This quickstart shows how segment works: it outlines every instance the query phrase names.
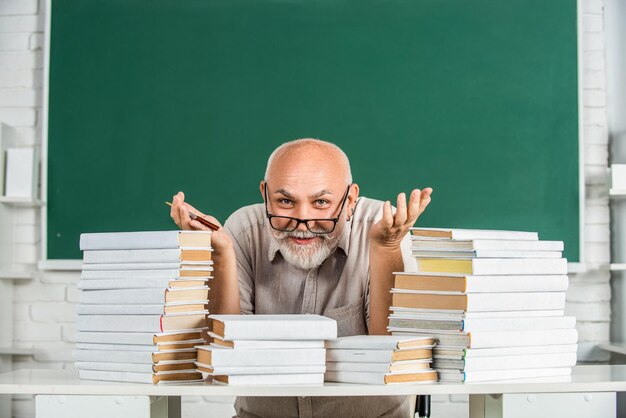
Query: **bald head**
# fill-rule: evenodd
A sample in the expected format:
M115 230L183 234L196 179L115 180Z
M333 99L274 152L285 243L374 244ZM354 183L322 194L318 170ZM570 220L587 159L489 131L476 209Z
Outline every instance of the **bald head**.
M332 177L344 180L346 184L352 184L352 178L349 160L345 153L335 144L317 139L305 138L288 142L281 145L273 151L268 160L264 179L270 183L272 177L319 175Z

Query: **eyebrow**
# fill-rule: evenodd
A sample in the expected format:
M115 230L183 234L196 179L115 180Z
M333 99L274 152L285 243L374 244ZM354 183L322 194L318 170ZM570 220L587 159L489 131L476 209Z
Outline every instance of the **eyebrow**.
M328 194L332 195L333 193L332 191L325 189L324 189L319 192L312 195L309 197L314 199L325 195ZM280 188L282 189L278 189L273 193L279 193L283 195L288 198L292 199L294 198L287 190Z

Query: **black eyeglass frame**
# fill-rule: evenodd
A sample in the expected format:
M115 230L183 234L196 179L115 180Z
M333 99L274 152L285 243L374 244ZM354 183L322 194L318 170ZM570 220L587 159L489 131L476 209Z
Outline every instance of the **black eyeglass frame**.
M267 191L268 185L266 181L264 189L266 215L270 225L274 230L281 232L292 232L296 230L301 223L304 223L308 231L316 235L324 235L332 233L336 227L338 221L345 205L352 184L349 184L343 197L339 212L336 217L332 218L303 219L291 217L270 214L268 208L268 196ZM272 223L272 218L286 219L296 221L295 227L292 229L277 229ZM333 222L333 227L329 231L321 232L312 231L309 226L309 222L323 222L322 221Z

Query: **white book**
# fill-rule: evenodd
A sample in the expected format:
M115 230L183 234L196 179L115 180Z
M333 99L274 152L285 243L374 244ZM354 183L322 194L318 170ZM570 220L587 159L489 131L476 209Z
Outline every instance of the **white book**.
M167 310L171 308L179 308L192 307L195 305L200 305L204 306L208 304L208 300L201 300L199 301L191 301L183 303L176 303L168 304L164 303L158 304L140 304L134 305L128 304L124 305L112 304L78 304L76 307L76 313L80 315L162 315L168 313Z
M558 251L522 251L518 250L514 251L492 250L449 251L439 251L417 250L413 249L412 254L414 257L423 258L505 258L546 258L553 259L562 257L562 252Z
M438 345L445 346L452 346L464 348L491 348L548 345L571 344L577 344L578 334L576 329L536 330L496 331L489 331L466 333L459 332L447 333L431 331L427 333L416 332L405 329L391 331L393 335L407 336L408 335L426 335L436 337L439 341Z
M154 263L191 261L195 262L200 261L211 261L212 248L188 248L160 249L142 249L120 250L88 250L83 252L83 261L85 264L92 263Z
M407 290L438 291L456 291L468 293L492 293L515 292L560 291L567 290L569 282L567 275L493 275L485 276L458 274L406 272L395 272L395 288Z
M183 332L164 332L160 333L146 332L98 332L78 331L75 335L75 341L78 343L91 343L114 344L129 344L142 345L155 344L161 342L165 342L169 344L181 341L185 341L198 339L206 329L200 328Z
M326 349L326 358L327 362L360 362L381 363L385 362L390 363L399 360L407 360L432 359L432 347L414 350L370 349Z
M526 292L504 293L475 293L410 291L402 289L392 289L392 306L416 307L428 309L463 310L469 312L486 312L499 311L549 310L564 309L565 303L565 292Z
M98 263L82 264L82 271L103 271L114 270L116 271L143 270L206 270L213 267L213 261L207 261L203 262L175 262L133 263Z
M116 344L94 343L84 343L78 342L74 345L76 349L89 350L117 350L136 351L153 352L157 350L154 344L139 345L137 344Z
M438 251L458 251L481 250L518 251L555 251L560 252L564 250L564 245L563 241L549 241L543 240L539 241L529 240L486 240L480 239L459 241L443 240L425 240L413 235L412 240L412 248L415 250Z
M184 370L195 370L195 363L191 360L177 360L173 361L163 361L156 364L124 363L111 363L94 361L82 362L82 361L73 363L78 369L89 370L115 371L120 372L128 372L149 373L161 371Z
M462 370L467 372L472 371L506 370L515 369L549 368L560 367L571 367L576 365L577 357L577 353L552 353L550 354L541 354L487 357L476 357L457 360L443 359L435 359L433 363L433 367L438 370L443 369L451 369Z
M208 265L203 269L206 273L201 276L196 274L198 269L191 270L179 269L138 269L116 270L83 270L81 273L81 280L100 279L100 280L121 279L133 280L142 279L186 279L209 278L213 269L212 265ZM193 278L190 274L194 274Z
M218 348L211 346L198 346L198 361L215 367L222 366L258 366L325 365L325 349L277 349L239 350L235 350L224 348Z
M569 353L577 354L578 344L572 344L549 345L531 346L511 347L495 348L473 349L464 349L464 358L510 356L533 354Z
M193 288L167 288L120 289L102 290L92 290L80 292L79 300L81 304L111 304L115 303L122 304L156 304L187 301L203 300L208 298L208 286Z
M535 310L513 311L477 312L467 312L460 310L435 310L412 308L405 308L391 307L392 312L391 316L401 318L419 318L439 320L462 320L466 318L502 318L532 316L534 317L555 316L564 316L564 309L550 310Z
M77 331L142 332L158 332L178 330L187 330L206 327L206 317L208 311L203 312L178 314L158 315L77 315L76 324Z
M94 370L83 370L79 369L79 378L89 380L111 381L135 383L165 383L160 379L166 379L166 375L173 376L180 376L185 378L179 378L173 379L173 383L182 383L199 382L203 381L201 374L193 370L171 372L153 373L123 372Z
M568 329L575 328L576 321L575 317L556 316L542 317L531 316L529 317L489 318L468 318L451 321L427 319L410 319L390 317L389 322L389 328L408 328L424 330L457 331L475 332L478 331L497 331L520 330L553 329Z
M567 274L567 260L563 258L546 259L540 258L517 259L513 258L473 258L465 259L443 258L416 258L417 262L417 271L421 272L438 273L456 273L474 275L528 275L532 274L555 275L562 275Z
M154 288L165 289L169 287L201 287L206 285L209 278L178 279L158 278L117 279L105 280L94 279L78 281L78 289L83 290L95 290L118 289L137 289Z
M187 360L192 362L196 360L196 349L190 349L184 350L157 352L134 351L120 350L87 350L77 349L72 352L74 359L78 362L98 362L121 363L153 364L161 361L182 360Z
M535 241L539 239L537 232L516 231L496 230L465 229L453 228L423 228L413 227L409 229L413 238L420 237L423 239L440 239L463 240L476 240L480 239L503 240L530 240Z
M219 383L231 385L253 385L258 386L281 385L322 385L324 381L324 373L317 373L315 374L285 374L263 375L229 375L213 376L213 383Z
M391 373L367 372L337 371L327 371L325 374L325 381L344 383L367 384L377 385L397 383L402 383L437 382L437 373L433 370L422 370L417 372L393 374Z
M325 348L324 340L245 340L225 341L211 332L207 334L215 339L210 345L220 348L230 348L238 350L271 349L283 349L318 348Z
M571 367L562 367L560 368L548 368L526 369L505 370L485 371L462 372L462 371L439 372L439 380L442 382L480 382L506 380L523 379L560 376L571 376Z
M212 322L212 331L224 340L232 341L237 340L321 340L337 338L337 325L335 320L318 315L306 315L209 315Z
M380 363L362 362L327 362L327 371L341 371L364 372L387 373L409 373L417 371L431 369L432 362L429 358L425 360L421 360L398 362L391 363L385 362Z
M80 250L141 249L161 249L185 247L209 247L211 242L211 231L171 230L173 231L150 231L128 232L98 233L83 233L80 237Z
M354 336L342 337L335 339L326 341L326 348L331 349L345 349L368 350L387 350L391 351L406 348L431 348L435 345L433 339L428 337L406 337L386 335L356 335Z
M326 365L307 365L275 366L232 366L216 367L198 362L195 363L199 370L214 375L265 375L288 374L313 374L324 373L326 369Z

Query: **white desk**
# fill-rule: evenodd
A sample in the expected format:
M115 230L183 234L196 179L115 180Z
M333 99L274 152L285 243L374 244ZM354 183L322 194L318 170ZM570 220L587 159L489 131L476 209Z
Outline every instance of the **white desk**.
M118 405L123 397L141 397L161 400L157 408L160 412L146 416L180 417L180 396L344 396L469 394L470 398L470 416L474 418L492 416L493 408L504 398L490 395L512 394L587 393L589 399L598 399L599 392L605 393L626 392L626 365L601 365L599 366L578 366L574 368L572 376L566 380L542 379L463 384L451 383L379 385L326 384L322 386L228 386L205 383L177 385L156 385L106 382L79 380L74 371L42 370L19 370L0 374L0 394L32 394L40 397L50 403L58 399L65 399L61 404L70 404L66 399L88 399L91 406L95 410L94 403L99 399L115 399ZM43 416L38 407L38 417ZM82 416L88 417L82 409ZM582 407L575 407L579 412ZM72 414L64 414L67 418ZM594 417L603 415L593 414ZM54 395L45 397L41 395Z

